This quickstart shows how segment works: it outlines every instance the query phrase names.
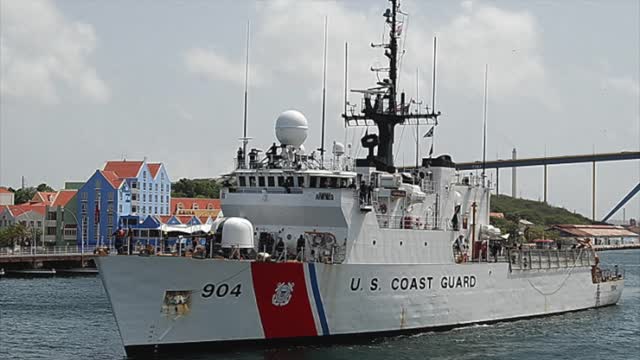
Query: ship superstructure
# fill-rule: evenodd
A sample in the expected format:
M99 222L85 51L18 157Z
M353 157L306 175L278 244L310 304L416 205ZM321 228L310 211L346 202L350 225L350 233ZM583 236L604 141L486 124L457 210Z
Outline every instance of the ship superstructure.
M397 333L551 314L615 304L622 293L623 279L618 274L606 275L599 268L597 256L588 245L574 249L557 250L508 247L498 230L489 224L490 183L483 176L457 172L449 155L423 158L421 165L403 173L393 166L394 128L399 125L418 124L436 125L440 112L409 112L403 94L397 94L398 14L400 10L396 0L390 0L391 6L384 14L390 42L380 45L389 61L388 75L372 88L364 90L361 111L342 114L347 125L375 125L378 134L368 133L360 140L369 153L361 159L348 159L343 144L333 143L333 159L327 162L303 149L308 126L305 116L294 110L285 111L277 118L275 131L278 142L266 150L239 148L233 171L223 177L225 184L220 196L225 219L217 223L213 240L190 251L190 256L104 256L97 261L126 350L132 353L198 345L211 346L230 342L313 341L323 337Z

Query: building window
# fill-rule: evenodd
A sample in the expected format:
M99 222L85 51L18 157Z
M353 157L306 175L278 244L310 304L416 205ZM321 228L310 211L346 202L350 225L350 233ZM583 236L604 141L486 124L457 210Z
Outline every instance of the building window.
M258 183L259 187L265 187L265 177L261 176L259 177L258 178Z
M101 183L100 179L96 179L95 182L95 189L100 189L101 187Z
M46 235L49 236L56 235L56 227L47 227L46 230Z
M158 213L158 209L156 205L154 208L154 214L157 214Z
M183 204L182 203L178 203L177 205L177 209L180 210L184 209L183 208Z
M84 215L86 215L87 211L87 203L83 201L81 204L81 213Z
M142 201L145 202L146 200L146 194L142 194Z
M246 178L243 176L239 176L238 178L239 182L239 186L244 187L246 186Z
M212 205L211 203L207 205L207 209L209 210L213 210L214 208L213 203Z
M88 199L88 194L85 190L83 193L82 191L81 200L83 201L87 201Z
M267 185L270 187L274 187L275 185L274 177L273 176L269 176L267 179L268 181Z
M158 191L158 185L156 182L155 187L155 191Z
M41 221L37 221L37 227L40 228L42 227L42 222Z
M158 202L158 195L155 195L155 202Z
M50 211L48 212L47 213L47 220L56 220L57 218L57 212L55 211Z
M137 206L133 205L132 208L132 213L136 213L137 211Z
M122 213L123 212L123 208L122 204L119 204L119 213Z
M146 190L146 184L143 180L142 185L142 189L145 190Z
M133 201L137 201L138 199L137 193L133 193L132 195L132 199Z
M168 205L169 201L169 195L167 195L166 198L166 202Z
M131 188L133 189L137 189L137 182L133 181L131 184Z
M194 210L198 210L199 209L199 205L197 203L193 203L192 207Z
M146 180L147 175L146 177L146 171L143 170L142 176L143 174L143 180Z

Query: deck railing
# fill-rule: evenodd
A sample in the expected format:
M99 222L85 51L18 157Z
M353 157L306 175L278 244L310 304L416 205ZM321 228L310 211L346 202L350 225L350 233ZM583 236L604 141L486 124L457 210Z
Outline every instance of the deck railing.
M521 270L535 270L578 267L588 267L596 264L594 252L586 248L584 249L569 249L565 250L549 249L512 249L508 250L508 256L510 260L510 265L512 269Z

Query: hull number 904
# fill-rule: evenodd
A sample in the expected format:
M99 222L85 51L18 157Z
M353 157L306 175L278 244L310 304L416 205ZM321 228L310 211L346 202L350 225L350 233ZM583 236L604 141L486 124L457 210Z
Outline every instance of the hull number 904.
M201 296L204 298L209 298L213 296L219 298L223 298L229 296L233 296L237 297L241 295L241 284L237 284L231 288L231 285L224 283L216 284L208 283L203 286Z

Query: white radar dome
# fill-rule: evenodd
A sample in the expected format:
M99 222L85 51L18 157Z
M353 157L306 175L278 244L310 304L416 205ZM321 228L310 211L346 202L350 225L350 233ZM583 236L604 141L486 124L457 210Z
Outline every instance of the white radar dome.
M225 221L219 225L222 226L222 235L221 244L222 248L254 248L254 230L251 222L243 218L232 217L224 220Z
M345 151L345 148L343 144L339 142L334 142L333 147L333 154L337 156L341 156L344 155Z
M276 121L275 129L277 138L280 143L284 145L288 145L298 147L303 144L306 139L308 130L308 122L303 114L295 110L288 110L279 115Z

